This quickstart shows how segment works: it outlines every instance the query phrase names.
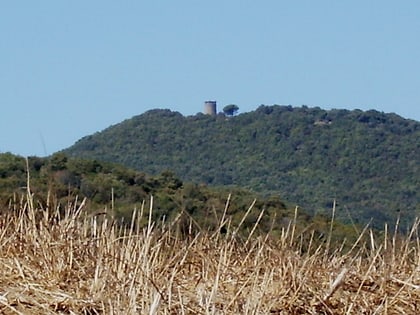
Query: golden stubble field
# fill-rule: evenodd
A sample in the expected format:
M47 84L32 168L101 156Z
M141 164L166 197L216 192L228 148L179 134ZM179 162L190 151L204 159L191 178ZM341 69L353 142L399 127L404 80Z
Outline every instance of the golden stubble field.
M112 216L102 213L90 214L83 201L67 205L63 211L39 209L30 197L21 201L19 206L3 207L0 216L0 314L420 314L420 247L418 235L418 221L414 222L410 234L402 237L385 230L380 240L367 228L360 232L359 240L348 249L330 248L329 240L317 246L310 235L302 251L302 236L291 217L291 224L278 236L265 235L255 236L253 230L246 236L238 234L238 227L230 227L228 217L222 217L221 225L228 227L225 234L204 232L193 235L181 235L176 222L156 224L149 219L153 206L134 211L132 223L124 226L112 220ZM149 223L142 227L138 223L142 219Z

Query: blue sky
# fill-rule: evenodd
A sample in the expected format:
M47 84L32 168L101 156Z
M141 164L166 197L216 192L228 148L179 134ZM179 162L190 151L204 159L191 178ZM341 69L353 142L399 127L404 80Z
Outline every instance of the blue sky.
M204 100L217 100L219 109L228 104L238 104L241 113L253 110L262 104L277 104L318 106L322 108L373 109L386 112L394 112L406 118L420 120L420 1L335 1L226 0L200 1L110 1L106 0L72 1L43 0L39 1L16 1L0 2L0 81L1 131L0 152L44 156L66 148L82 137L154 108L168 108L189 116L202 111Z

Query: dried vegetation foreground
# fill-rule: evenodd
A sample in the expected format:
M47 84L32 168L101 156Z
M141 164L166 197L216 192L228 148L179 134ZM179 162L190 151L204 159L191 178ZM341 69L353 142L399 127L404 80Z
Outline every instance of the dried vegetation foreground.
M252 230L247 236L239 236L237 227L229 227L229 221L223 216L221 222L227 232L222 234L206 232L186 236L178 231L176 222L155 225L151 220L142 228L138 222L150 213L149 208L133 212L133 224L123 226L104 215L88 215L83 202L77 206L68 205L63 213L37 209L30 198L15 209L4 209L0 215L0 314L420 314L420 246L417 231L419 222L414 222L410 234L402 238L386 231L380 240L367 228L360 233L359 239L351 249L331 249L328 240L318 246L312 237L303 237L293 222L276 237L270 235L256 236Z

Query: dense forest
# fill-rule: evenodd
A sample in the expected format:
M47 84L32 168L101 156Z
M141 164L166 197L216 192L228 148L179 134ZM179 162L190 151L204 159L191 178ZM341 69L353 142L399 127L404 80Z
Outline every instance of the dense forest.
M409 221L419 214L420 160L420 122L405 119L395 114L387 114L375 111L323 110L319 108L262 105L257 110L231 117L220 114L213 116L200 114L185 117L179 113L160 109L152 110L82 139L63 152L72 156L120 163L153 175L169 170L182 180L217 186L240 186L262 194L271 195L275 194L287 202L301 206L312 214L330 212L333 200L337 200L337 214L340 219L363 224L371 219L379 226L385 222L392 223L399 216Z
M258 222L255 234L271 232L272 236L279 235L282 229L287 229L291 223L296 223L300 231L311 230L319 240L326 241L322 237L330 232L331 212L328 216L320 215L312 216L302 210L295 212L295 208L287 206L278 196L265 196L240 188L211 187L182 181L171 172L165 171L155 176L150 175L112 163L74 158L69 158L62 153L57 153L48 158L30 157L28 159L8 153L2 153L0 157L0 210L12 209L20 209L25 202L29 193L36 207L51 213L61 212L66 208L79 207L84 201L87 215L106 215L121 224L129 224L134 209L144 209L146 219L151 205L153 210L151 217L157 223L164 222L177 225L183 234L197 233L203 231L215 231L215 229L240 226L239 233L249 233ZM347 225L335 221L333 239L340 243L346 238L350 245L357 236L359 227Z

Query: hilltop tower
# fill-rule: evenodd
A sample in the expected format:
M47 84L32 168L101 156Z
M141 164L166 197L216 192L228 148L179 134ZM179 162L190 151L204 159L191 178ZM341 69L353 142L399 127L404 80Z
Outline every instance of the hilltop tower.
M205 101L204 106L204 114L211 115L213 116L217 114L217 106L216 101Z

